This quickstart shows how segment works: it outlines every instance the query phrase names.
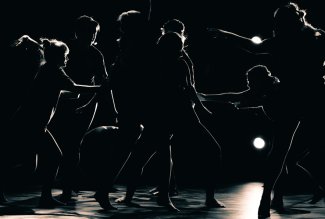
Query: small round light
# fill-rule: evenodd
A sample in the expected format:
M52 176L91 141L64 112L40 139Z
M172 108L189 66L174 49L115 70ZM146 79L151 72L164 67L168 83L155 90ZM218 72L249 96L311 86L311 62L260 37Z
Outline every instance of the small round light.
M262 137L257 137L253 140L253 144L256 149L263 149L265 147L265 143L264 139L260 138Z
M251 38L251 40L254 44L258 44L262 43L262 39L260 37L256 36L255 36Z

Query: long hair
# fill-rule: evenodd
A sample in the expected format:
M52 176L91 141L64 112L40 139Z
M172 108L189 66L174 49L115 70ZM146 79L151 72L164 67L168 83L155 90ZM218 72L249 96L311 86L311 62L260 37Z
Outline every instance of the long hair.
M277 9L274 13L274 35L289 35L294 34L301 31L305 29L308 29L313 31L317 31L317 29L310 24L306 19L307 11L299 8L298 4L291 2L289 2L289 3Z

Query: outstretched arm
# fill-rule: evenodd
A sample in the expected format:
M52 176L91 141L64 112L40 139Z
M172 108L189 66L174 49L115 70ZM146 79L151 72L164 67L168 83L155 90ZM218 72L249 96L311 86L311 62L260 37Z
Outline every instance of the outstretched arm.
M229 102L236 105L236 107L241 108L253 108L262 106L262 104L257 96L252 92L249 89L241 92L231 92L215 94L208 94L198 93L199 98L203 101L211 101L225 103L229 103Z
M268 54L267 43L265 43L269 40L262 40L259 42L254 41L252 38L249 38L232 32L220 29L214 28L208 28L209 32L213 33L215 39L219 40L223 40L228 43L232 45L234 45L240 48L249 53L257 55L263 55Z
M89 85L79 84L75 83L68 75L67 76L63 69L61 69L60 77L61 85L61 90L64 91L70 91L78 93L94 93L99 91L104 88L102 85ZM104 84L105 86L105 83Z
M208 94L200 93L198 94L200 99L203 101L207 101L222 102L238 102L243 99L245 98L245 92L228 92L226 93L212 94Z
M90 105L94 102L109 101L110 101L110 98L114 98L111 95L111 90L107 84L104 80L103 85L99 85L87 86L88 88L81 88L84 89L88 89L90 88L88 87L93 87L95 93L89 101L85 104L77 109L77 112L81 112ZM115 107L115 105L113 99L112 100L112 106L114 110L113 111L117 114ZM83 85L76 85L78 86L85 86ZM107 91L109 95L111 96L107 95ZM81 87L77 88L79 89Z

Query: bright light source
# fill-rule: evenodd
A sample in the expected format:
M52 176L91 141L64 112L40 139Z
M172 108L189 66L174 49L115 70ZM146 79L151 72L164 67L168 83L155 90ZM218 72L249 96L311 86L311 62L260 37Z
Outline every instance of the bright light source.
M260 138L261 137L256 137L253 142L254 147L257 149L261 149L265 147L265 143L264 139Z
M251 38L251 40L254 44L258 44L262 43L262 39L260 37L256 36L255 36Z

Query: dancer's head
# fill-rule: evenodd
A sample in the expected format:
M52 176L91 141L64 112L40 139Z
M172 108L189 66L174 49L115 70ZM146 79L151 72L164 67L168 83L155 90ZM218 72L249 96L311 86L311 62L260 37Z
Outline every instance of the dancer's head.
M301 31L303 28L307 26L313 28L306 20L305 15L306 17L306 11L299 8L299 6L295 3L291 2L277 9L274 13L274 35L291 35Z
M185 26L183 22L177 19L171 19L164 23L161 29L162 35L168 32L175 32L179 34L182 38L182 39L184 43L186 39L185 32Z
M123 12L118 16L117 21L119 22L120 26L120 32L123 34L129 35L133 35L141 33L144 29L146 24L146 20L142 13L136 10L131 10Z
M278 78L272 75L268 68L266 66L262 65L256 65L249 69L246 73L247 81L247 85L250 89L255 90L266 90L272 87L276 84L280 82Z
M181 53L184 48L184 44L181 35L175 32L167 32L159 38L157 42L158 48L158 50L162 56L170 58L175 58L179 57Z
M81 15L83 16L78 17L75 23L75 37L83 44L88 45L86 46L92 45L96 45L96 41L97 33L98 33L100 29L100 25L99 24L96 20L91 17L86 15Z
M65 67L68 60L69 49L67 45L63 42L55 39L51 39L43 38L41 40L43 44L45 61L47 63L55 65L59 67Z
M138 49L148 43L145 40L147 36L147 21L141 12L134 10L130 10L128 11L123 12L118 16L117 21L119 25L120 37L117 39L120 49L126 53L130 52L131 50L134 51Z

